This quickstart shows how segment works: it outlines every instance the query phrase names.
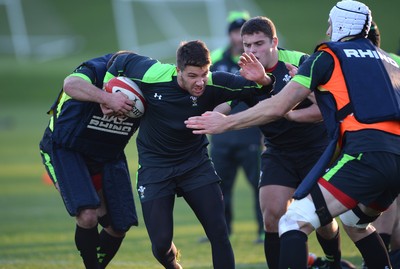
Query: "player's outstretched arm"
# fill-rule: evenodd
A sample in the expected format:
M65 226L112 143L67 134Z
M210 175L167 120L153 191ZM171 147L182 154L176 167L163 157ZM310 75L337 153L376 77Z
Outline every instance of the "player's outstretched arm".
M254 106L241 112L226 116L217 112L207 112L200 116L191 117L185 121L186 127L193 129L193 134L215 134L227 131L228 130L236 130L268 123L276 120L284 116L289 111L310 94L310 90L296 82L291 81L285 86L283 90L276 95L260 102Z

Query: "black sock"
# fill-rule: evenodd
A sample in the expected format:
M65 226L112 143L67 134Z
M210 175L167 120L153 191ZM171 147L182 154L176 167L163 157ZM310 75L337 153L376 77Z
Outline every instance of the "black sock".
M88 229L83 228L76 225L75 236L75 243L78 250L79 250L85 266L85 268L90 269L100 269L99 264L97 258L97 248L99 245L99 236L98 231L96 226L92 228Z
M264 251L266 259L268 266L269 269L277 269L279 266L279 259L280 245L280 241L279 234L277 233L273 233L265 232L264 247Z
M98 259L100 266L100 268L105 268L116 254L122 243L124 237L114 237L110 235L103 229L102 229L100 233L100 246L98 249Z
M340 262L341 260L340 236L339 230L338 228L336 236L334 238L330 239L326 239L317 233L316 235L319 243L321 246L323 250L327 260L332 263L334 269L335 268L341 268Z
M308 246L307 244L308 238L306 234L300 231L296 230L291 230L281 235L280 240L280 247L281 245L280 253L281 253L279 261L279 269L285 269L289 268L292 269L303 269L307 268L308 256Z
M383 233L379 233L380 237L381 237L386 248L389 253L390 249L391 235L392 234Z
M363 258L365 263L368 268L391 268L390 265L389 257L383 242L381 238L376 231L364 238L354 243L359 250Z

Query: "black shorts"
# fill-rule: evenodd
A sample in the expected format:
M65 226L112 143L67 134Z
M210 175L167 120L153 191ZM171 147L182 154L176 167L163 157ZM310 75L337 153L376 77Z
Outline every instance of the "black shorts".
M216 173L211 160L207 159L207 160L188 170L180 166L168 167L140 167L138 171L137 189L141 203L148 201L171 195L181 196L185 193L209 184L217 182L220 182L220 178Z
M400 192L400 155L386 152L365 152L367 153L350 154L342 153L336 161L318 182L328 189L346 208L352 208L359 203L372 208L382 211L389 207Z
M302 151L284 151L273 148L269 148L261 155L261 170L259 186L260 187L267 185L277 185L289 187L295 189L300 183L317 161L324 150L324 148L309 149Z

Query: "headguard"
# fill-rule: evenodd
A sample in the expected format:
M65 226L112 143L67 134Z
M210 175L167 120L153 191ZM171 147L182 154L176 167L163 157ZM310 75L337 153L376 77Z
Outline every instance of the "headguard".
M365 37L369 31L372 19L371 12L369 8L364 4L360 2L351 0L344 0L337 3L331 10L329 15L331 22L331 27L332 31L331 36L331 41L338 41L343 38L349 36L361 35Z

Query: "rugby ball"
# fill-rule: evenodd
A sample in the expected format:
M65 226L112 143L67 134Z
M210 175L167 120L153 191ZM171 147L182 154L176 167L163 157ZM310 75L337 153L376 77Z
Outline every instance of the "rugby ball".
M128 96L129 100L135 101L135 104L132 110L127 113L127 116L133 118L138 118L142 117L145 112L146 106L146 101L142 92L136 83L130 79L126 77L121 76L119 77L115 77L111 79L105 84L104 88L107 92L112 93L121 92Z

